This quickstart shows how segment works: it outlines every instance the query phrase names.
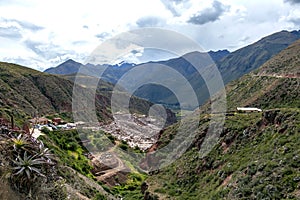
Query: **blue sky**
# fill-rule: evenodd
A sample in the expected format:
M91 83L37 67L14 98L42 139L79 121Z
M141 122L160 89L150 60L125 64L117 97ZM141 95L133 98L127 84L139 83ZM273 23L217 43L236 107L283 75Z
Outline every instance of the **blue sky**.
M102 42L122 32L145 27L161 27L179 32L195 40L207 51L212 50L228 49L232 51L256 41L262 37L281 30L299 30L300 20L300 0L294 0L213 0L129 0L125 1L117 0L104 1L100 0L79 0L75 1L65 0L56 0L46 1L33 0L29 1L23 0L0 0L0 61L13 62L40 70L56 66L60 63L70 58L83 63L89 54ZM168 55L160 53L153 53L153 57L146 55L139 57L142 52L137 52L138 56L130 55L126 57L128 61L141 62L152 59L166 59Z

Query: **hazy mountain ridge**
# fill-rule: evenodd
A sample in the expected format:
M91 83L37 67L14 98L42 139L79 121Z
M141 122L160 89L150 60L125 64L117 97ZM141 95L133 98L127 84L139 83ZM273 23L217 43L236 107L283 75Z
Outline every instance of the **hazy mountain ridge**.
M75 61L71 59L68 60L55 67L47 68L49 69L44 70L44 72L52 74L56 74L65 75L75 74L79 71L80 67L89 67L93 66L94 67L95 65L89 63L85 65ZM112 69L106 69L109 71L105 73L107 73L109 78L111 75L108 74L112 74L116 73L121 75L117 76L119 75L112 76L115 78L110 80L110 81L114 83L123 74L128 70L137 65L133 63L122 62L120 63L115 65L111 65L105 64L107 65L96 65L100 68L103 67L114 68ZM230 53L228 50L221 50L217 51L209 51L208 53L214 61L220 60L226 56ZM122 72L118 72L115 70L118 70Z
M82 69L93 71L96 71L96 72L90 74L95 74L97 71L96 68L98 68L100 72L102 68L106 68L101 78L103 80L111 83L116 84L119 79L127 72L136 67L142 66L146 66L154 69L157 64L162 65L167 65L181 73L187 80L191 79L191 74L195 74L195 70L192 65L188 62L182 57L178 57L180 58L176 58L164 61L150 62L137 65L130 63L123 62L117 65L93 65L89 64L85 65L81 65ZM148 100L155 103L161 103L168 106L170 108L177 108L178 104L176 99L172 93L159 86L151 85L146 85L134 93L134 95ZM218 51L211 51L207 53L191 52L187 56L193 55L194 56L203 58L203 64L208 63L215 62L227 56L230 52L226 50L222 50ZM74 61L67 61L57 67L46 70L47 73L60 74L76 73L80 66L75 62L74 68L69 70L70 63L74 63ZM189 102L184 102L186 105L183 107L189 107ZM207 56L208 54L213 61L209 60L209 62ZM203 87L199 88L196 88L196 90L203 89ZM166 73L166 79L170 79ZM201 101L205 101L207 99L203 99L202 100L200 96ZM200 78L198 77L192 79Z
M242 76L259 67L282 50L298 39L300 39L300 31L294 31L290 32L286 31L282 31L265 37L254 43L231 53L226 50L217 51L217 52L210 51L208 54L213 60L209 62L205 57L206 53L192 52L180 57L164 61L150 62L138 65L137 66L144 65L154 68L156 64L170 66L171 68L176 70L188 80L198 96L199 105L202 105L209 98L209 94L206 83L195 69L185 58L201 60L201 66L204 68L213 62L215 62L222 76L224 83L225 84ZM153 85L145 85L135 92L134 95L148 100L152 102L166 105L170 108L178 109L179 104L177 98L170 90L160 86L151 84ZM125 73L136 66L129 66L127 65L123 67L122 66L116 67L108 67L104 73L103 79L112 83L115 84L120 77ZM195 109L191 107L189 102L181 102L181 107L185 109ZM63 64L56 68L60 68L65 65ZM179 88L183 86L178 83ZM166 73L166 80L169 78ZM66 63L66 68L68 67L68 63ZM49 73L55 72L55 67L52 72Z

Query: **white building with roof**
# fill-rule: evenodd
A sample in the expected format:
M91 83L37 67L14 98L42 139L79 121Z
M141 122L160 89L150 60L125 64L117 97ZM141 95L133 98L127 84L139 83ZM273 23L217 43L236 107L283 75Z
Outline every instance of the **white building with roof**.
M262 112L262 109L257 108L253 107L237 107L237 111L248 112Z

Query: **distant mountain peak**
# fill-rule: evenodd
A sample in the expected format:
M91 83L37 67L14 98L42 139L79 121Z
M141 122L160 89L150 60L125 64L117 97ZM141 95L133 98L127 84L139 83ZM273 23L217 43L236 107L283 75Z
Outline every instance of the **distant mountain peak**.
M73 62L78 63L72 59L69 59L65 61L65 63L68 62Z
M81 63L77 62L72 59L69 59L67 60L56 67L53 67L45 70L44 72L52 74L61 74L59 75L72 74L77 73L79 69L82 65Z
M65 64L71 64L82 65L82 64L78 62L73 60L74 59L69 59L59 65L58 66Z

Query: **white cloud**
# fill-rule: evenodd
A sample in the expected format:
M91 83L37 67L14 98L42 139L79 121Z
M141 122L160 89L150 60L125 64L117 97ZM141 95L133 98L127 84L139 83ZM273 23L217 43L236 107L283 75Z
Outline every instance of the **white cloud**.
M160 17L152 16L146 16L141 18L136 21L137 26L142 28L147 27L162 27L166 25L166 20Z
M202 25L207 23L212 22L219 20L222 15L229 10L230 7L225 5L218 1L214 1L211 8L207 8L204 10L198 12L189 18L188 22L194 24L198 25Z
M114 0L107 1L91 0L85 1L81 0L75 1L67 0L63 1L55 0L47 0L43 1L35 0L28 1L24 0L13 0L11 1L0 1L0 11L1 15L0 24L0 59L26 65L40 70L55 66L69 58L82 62L101 42L122 32L141 27L163 27L183 33L197 41L203 47L207 50L229 49L233 50L248 44L276 31L299 29L300 21L299 15L300 9L295 0L280 0L255 0L251 1L229 0L218 1L227 8L226 12L210 12L210 17L207 21L200 17L209 16L204 11L209 11L217 0L130 0L126 1ZM192 16L198 17L201 26L187 23ZM127 57L133 59L132 54ZM150 56L142 56L146 59ZM219 9L215 11L225 11ZM156 59L159 54L155 54ZM209 21L213 23L204 23Z

